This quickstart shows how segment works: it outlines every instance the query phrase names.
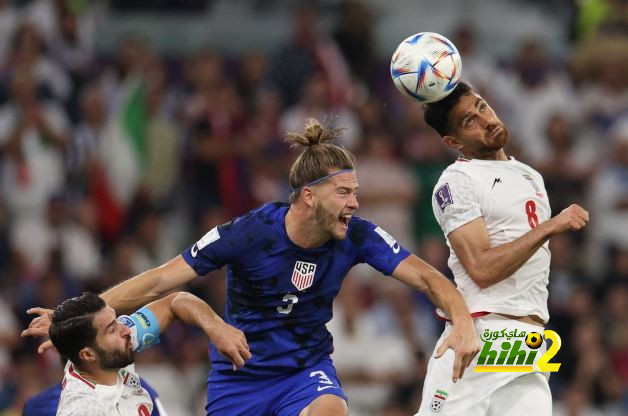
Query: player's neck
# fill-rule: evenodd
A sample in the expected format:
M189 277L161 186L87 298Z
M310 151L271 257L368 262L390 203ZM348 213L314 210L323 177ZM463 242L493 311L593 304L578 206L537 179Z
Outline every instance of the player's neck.
M472 153L464 154L460 157L463 159L470 160L474 159L483 160L505 161L509 160L503 148L495 152L487 153Z
M320 229L315 221L312 221L311 215L302 207L297 206L297 204L292 204L289 209L285 217L285 226L286 232L290 240L296 245L302 248L313 248L322 246L329 238L321 234Z
M95 384L99 384L112 386L117 384L119 371L118 369L109 370L99 368L96 364L91 365L86 365L81 368L75 367L78 371L81 376L82 377Z

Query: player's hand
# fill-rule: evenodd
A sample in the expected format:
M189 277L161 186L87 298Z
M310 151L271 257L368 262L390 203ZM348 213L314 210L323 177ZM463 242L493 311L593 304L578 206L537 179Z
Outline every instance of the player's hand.
M218 351L222 355L232 362L234 371L244 366L246 361L252 357L245 335L241 330L230 325L224 322L221 322L212 329L212 333L208 334L211 340Z
M577 204L572 204L550 220L553 222L554 228L554 235L568 230L575 231L582 229L589 220L589 213Z
M27 309L27 314L37 314L38 316L33 319L30 323L28 328L21 332L21 337L31 336L33 337L48 336L49 328L51 324L50 317L54 310L38 307Z
M473 360L480 350L480 346L473 322L474 321L470 320L463 323L457 323L453 325L451 334L448 336L436 351L435 358L439 358L450 348L454 350L455 354L455 358L452 376L452 380L454 383L462 378L465 370Z
M35 338L48 335L49 328L51 324L50 317L54 310L37 307L26 310L27 314L37 314L38 316L33 319L29 325L30 326L21 333L21 337L31 336ZM38 353L42 353L47 350L54 347L51 341L47 340L38 347Z

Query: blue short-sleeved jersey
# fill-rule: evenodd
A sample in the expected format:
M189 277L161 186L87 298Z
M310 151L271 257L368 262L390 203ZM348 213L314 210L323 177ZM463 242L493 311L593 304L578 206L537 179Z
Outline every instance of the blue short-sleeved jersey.
M312 365L333 351L332 338L325 325L332 317L332 304L348 271L357 263L367 263L384 274L390 275L401 261L410 254L388 234L371 222L354 216L348 226L347 237L343 240L330 240L319 248L305 249L292 243L285 229L285 216L290 205L283 203L269 203L226 224L214 228L182 254L183 258L200 276L227 265L227 300L224 316L224 321L244 331L253 356L237 374L272 375L295 371ZM211 351L212 371L232 373L232 364L218 353L212 345Z

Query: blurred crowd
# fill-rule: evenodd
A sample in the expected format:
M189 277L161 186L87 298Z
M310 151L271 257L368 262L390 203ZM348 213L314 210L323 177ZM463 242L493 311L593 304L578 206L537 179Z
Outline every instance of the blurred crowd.
M62 369L56 353L36 354L38 340L20 339L19 333L32 319L24 311L33 306L51 307L85 290L99 292L120 281L174 257L212 227L267 201L288 200L287 170L296 155L281 140L286 131L301 131L306 118L314 117L347 128L340 142L358 156L360 215L376 223L449 277L448 251L432 213L430 194L442 170L456 158L423 121L422 108L396 92L388 74L388 57L377 56L376 17L366 1L338 1L332 11L334 24L323 30L315 7L294 7L291 37L272 51L251 50L235 57L226 50L200 50L186 56L167 56L140 37L126 37L112 56L96 53L95 14L88 1L38 0L15 2L0 0L0 415L20 415L24 400L60 380ZM474 26L462 24L446 35L457 45L463 60L463 76L481 92L511 130L508 154L535 167L544 176L554 214L575 202L590 210L592 220L585 231L553 237L550 283L550 327L562 337L562 347L554 360L563 364L550 378L557 416L628 414L628 1L622 0L563 1L573 14L567 55L555 56L533 34L512 46L512 56L485 55ZM427 298L364 267L356 267L346 279L329 326L335 340L334 359L354 416L393 416L413 414L418 408L427 359L442 328ZM163 337L161 345L137 356L139 372L155 386L171 416L202 414L208 363L206 338L192 328L175 324ZM220 312L224 308L225 284L223 271L199 279L187 289L199 295Z

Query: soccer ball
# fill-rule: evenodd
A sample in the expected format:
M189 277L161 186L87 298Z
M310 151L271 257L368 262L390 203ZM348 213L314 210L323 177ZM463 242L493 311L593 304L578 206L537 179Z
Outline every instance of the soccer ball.
M528 347L532 349L538 349L542 344L543 340L542 335L536 332L529 332L526 337L525 342Z
M421 32L407 38L401 42L392 56L390 70L393 81L398 90L405 95L421 103L430 103L443 99L455 88L461 77L462 66L461 57L454 44L442 35L431 32Z

